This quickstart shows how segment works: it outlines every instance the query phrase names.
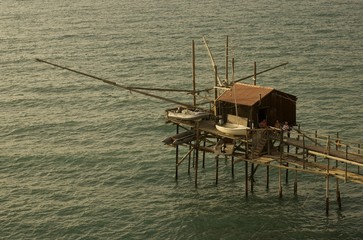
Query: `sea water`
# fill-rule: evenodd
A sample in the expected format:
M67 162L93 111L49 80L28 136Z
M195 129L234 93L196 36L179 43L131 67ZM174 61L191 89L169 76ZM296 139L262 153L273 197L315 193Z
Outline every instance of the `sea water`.
M206 37L221 76L225 75L225 37L229 36L229 59L235 58L235 78L241 78L253 74L253 62L257 62L257 72L289 61L287 66L259 75L256 82L297 96L297 119L302 129L334 136L338 133L343 139L362 143L363 40L363 2L359 0L271 1L178 1L174 0L102 1L82 0L78 1L6 0L0 3L0 51L1 55L0 108L0 239L361 239L363 235L362 185L340 182L342 197L342 211L338 210L332 185L330 193L330 215L325 215L325 177L299 173L298 196L293 195L292 175L289 183L283 185L283 199L278 198L277 169L271 170L270 189L266 189L264 168L257 169L254 192L244 197L244 164L237 164L232 179L230 162L220 161L219 185L215 186L214 155L207 155L206 166L199 169L198 188L194 186L194 174L188 175L186 162L179 167L179 181L175 181L175 151L160 142L166 137L175 134L175 128L164 122L164 109L176 106L170 103L120 89L77 74L37 62L36 57L128 86L192 89L191 44L195 40L197 89L210 88L214 82L214 74L202 37ZM191 103L191 95L172 93L155 93L161 96Z

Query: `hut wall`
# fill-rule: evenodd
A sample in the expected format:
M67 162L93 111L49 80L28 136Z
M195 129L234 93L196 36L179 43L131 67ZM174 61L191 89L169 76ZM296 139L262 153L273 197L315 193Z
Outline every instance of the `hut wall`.
M247 118L251 121L250 124L254 124L256 128L261 120L266 119L269 126L274 126L277 119L281 123L287 121L291 125L296 125L296 97L279 91L275 90L257 102L252 106L237 105L238 116L242 117ZM227 102L220 101L217 105L219 115L223 116L223 120L226 121L226 117L228 114L235 115L236 113L236 108L235 104Z

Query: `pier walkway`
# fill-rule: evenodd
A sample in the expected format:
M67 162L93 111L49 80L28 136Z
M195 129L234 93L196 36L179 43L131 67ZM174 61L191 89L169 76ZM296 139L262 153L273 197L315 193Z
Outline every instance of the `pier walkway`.
M253 129L249 130L246 136L234 136L223 133L219 131L215 128L215 122L211 120L191 121L187 121L175 119L168 119L167 122L177 125L177 134L163 143L176 147L176 180L178 177L178 168L184 160L189 159L188 168L188 174L193 166L195 177L195 185L197 185L198 167L198 152L202 152L203 168L205 160L206 153L213 154L216 165L216 185L218 182L218 162L220 157L231 160L232 172L232 176L234 176L234 165L240 162L245 162L245 192L247 197L249 189L253 189L253 181L256 171L259 166L265 166L267 170L267 187L270 167L279 168L279 195L282 196L282 169L286 170L285 173L287 180L289 171L294 172L302 172L315 175L320 175L325 177L326 185L326 208L327 214L329 207L329 193L330 177L335 178L336 191L339 208L341 210L339 183L338 179L342 180L346 183L351 182L363 185L363 176L360 171L363 166L363 150L360 143L350 143L342 139L337 136L333 138L329 136L319 135L317 133L309 134L298 129L294 129L287 133L275 128L257 129ZM189 149L183 157L179 158L179 148L184 146ZM295 188L298 183L294 182L294 194L297 194ZM251 170L247 169L249 164L251 165ZM193 156L193 162L191 165L191 156Z

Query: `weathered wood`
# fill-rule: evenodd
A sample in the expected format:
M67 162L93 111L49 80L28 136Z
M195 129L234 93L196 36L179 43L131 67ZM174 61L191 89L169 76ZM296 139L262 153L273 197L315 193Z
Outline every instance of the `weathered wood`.
M254 171L255 173L254 167L254 163L251 164L251 168L250 183L251 185L250 190L252 194L254 190Z
M234 167L235 163L234 156L232 156L231 159L231 173L233 179L234 177Z
M254 67L253 68L254 74L253 75L254 85L256 85L257 77L257 69L256 62L254 62Z
M295 171L294 187L294 194L296 197L297 193L297 171Z
M245 161L245 196L248 197L248 189L249 191L248 182L248 163L249 162Z
M207 49L212 65L214 73L215 73L217 81L220 87L221 85L222 87L222 83L219 76L217 70L216 72L217 66L214 59L210 49L207 42L206 38L203 35L203 40Z
M192 42L192 74L193 90L193 105L196 106L196 89L195 72L195 44L193 39Z
M268 164L266 167L266 189L269 189L269 182L270 176L269 178L270 174L270 170Z
M141 91L137 89L127 86L119 84L113 81L108 80L89 74L66 67L56 64L40 59L37 58L36 60L59 68L73 72L81 75L95 79L114 86L121 88L125 90L129 90L130 92L134 92L147 96L155 98L161 100L169 102L189 108L194 108L199 109L205 111L205 109L199 107L184 103L171 99L163 97L159 95L152 94L147 92Z
M225 72L226 80L227 85L228 83L228 56L229 58L228 53L228 49L229 51L228 46L228 36L226 36L226 52L225 57L226 59L225 64L226 74Z
M219 171L218 173L219 167L219 155L216 155L215 158L216 172L216 179L215 182L217 186L218 184L218 177Z
M339 185L339 181L337 177L336 180L336 197L339 210L340 210L342 209L341 198Z
M330 174L329 176L330 172L329 174L330 164L330 160L328 159L327 158L328 162L327 170L326 181L326 215L330 214L329 213L329 182Z
M175 177L176 181L178 178L178 169L179 163L178 165L179 159L178 160L179 156L179 148L180 147L176 146L176 162ZM179 134L179 125L177 125L176 130L176 134Z
M256 74L256 76L269 71L280 67L284 66L288 64L288 62L286 62L281 64L280 64L276 66L270 68L262 71L255 74L250 75L242 78L238 79L235 81L233 82L239 82L250 78L255 76Z

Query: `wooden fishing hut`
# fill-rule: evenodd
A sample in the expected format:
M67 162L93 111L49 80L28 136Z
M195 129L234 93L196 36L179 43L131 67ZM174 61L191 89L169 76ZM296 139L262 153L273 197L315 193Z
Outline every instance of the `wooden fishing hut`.
M233 115L248 119L248 123L250 128L258 127L260 122L266 120L268 126L274 126L276 121L279 121L280 123L287 122L292 126L296 125L296 105L297 97L270 87L259 86L250 84L236 83L229 89L223 92L216 100L217 115L225 121L227 121L227 115Z
M218 166L220 157L231 160L232 176L234 178L234 164L238 162L245 162L245 193L247 197L249 190L253 193L254 177L259 166L266 166L266 188L269 188L270 167L278 168L278 185L279 197L282 198L282 170L285 170L285 181L288 182L288 171L294 171L294 195L297 195L297 171L325 177L326 187L325 195L326 203L326 211L328 215L330 192L331 178L335 178L336 194L337 202L341 210L339 181L352 182L363 185L363 176L361 172L363 165L363 151L362 144L343 141L338 134L334 137L321 135L316 131L312 133L300 130L300 126L288 132L274 126L275 121L287 122L291 125L296 125L296 97L270 87L256 86L256 76L263 73L288 64L284 63L258 73L254 67L254 74L228 83L228 74L226 74L226 84L220 80L214 60L204 38L211 59L215 75L214 100L208 101L210 105L209 110L197 103L196 98L199 93L212 89L196 91L195 84L194 40L192 45L193 53L193 90L184 90L134 87L121 84L40 59L35 59L43 63L88 77L119 88L175 104L181 107L166 110L167 115L166 122L176 125L176 134L167 138L162 142L176 148L175 164L176 170L175 178L178 179L178 168L184 160L188 159L188 174L190 174L190 167L194 168L195 180L197 186L198 172L198 161L201 152L204 167L207 152L214 156L216 171L216 184L218 184ZM224 121L243 121L250 126L243 135L233 135L217 130L220 118ZM150 93L150 91L174 91L192 93L193 97L193 104L188 104ZM242 84L237 82L254 77L254 84ZM263 119L268 123L263 127L257 126ZM180 158L182 151L184 155Z
M254 69L254 74L228 83L228 74L223 82L218 75L217 68L210 50L206 44L215 73L214 100L210 102L209 117L205 117L194 120L179 119L167 116L167 122L176 125L176 135L163 140L165 144L175 147L176 151L175 165L176 169L175 179L178 179L178 169L182 162L188 160L188 174L192 173L189 168L194 168L194 176L195 186L197 186L198 176L198 162L200 157L204 168L207 153L214 155L215 167L215 180L218 185L219 158L223 157L226 161L231 160L232 177L234 177L234 165L239 162L244 162L244 172L245 192L246 198L249 191L253 192L256 172L260 166L266 166L266 188L269 189L270 168L278 168L278 192L280 199L282 195L283 169L285 173L285 182L288 183L289 170L294 173L294 195L297 195L297 180L298 172L324 176L326 184L325 197L327 215L329 211L329 206L331 178L335 178L336 194L336 200L341 210L341 204L339 180L357 183L363 185L363 176L359 170L363 165L362 144L344 142L337 136L335 140L329 136L319 136L316 130L313 134L301 130L300 126L287 130L275 125L277 120L282 125L286 121L290 126L296 126L296 105L297 97L273 88L256 85L256 76L265 72L287 64L282 64L256 74L256 62ZM245 135L230 135L218 130L218 126L227 122L248 125ZM251 77L254 77L254 84L243 84L238 82ZM193 93L196 93L195 89L194 58L193 59ZM266 119L266 124L260 127L260 122ZM194 94L194 106L197 110L196 98ZM183 151L184 155L179 157Z

